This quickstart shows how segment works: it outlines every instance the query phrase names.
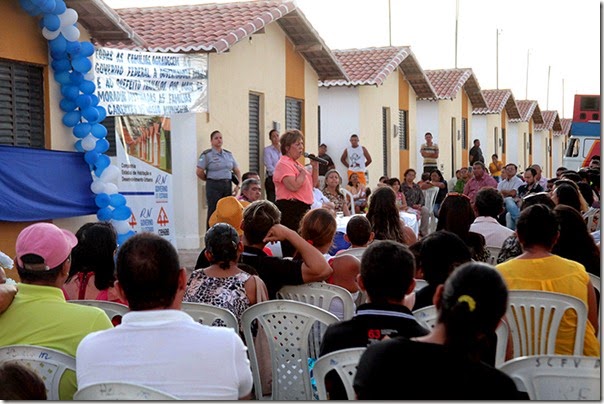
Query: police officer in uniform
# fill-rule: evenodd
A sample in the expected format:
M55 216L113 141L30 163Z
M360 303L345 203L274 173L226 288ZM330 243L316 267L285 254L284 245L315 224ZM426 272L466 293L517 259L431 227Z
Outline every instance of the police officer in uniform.
M211 144L211 148L203 151L198 159L196 174L201 180L206 181L206 197L208 209L206 223L206 227L209 228L208 221L212 214L215 210L217 202L222 198L228 196L235 196L238 192L241 181L241 174L238 165L230 151L222 148L223 143L222 134L216 130L210 134ZM231 188L231 180L234 174L238 181L234 192Z

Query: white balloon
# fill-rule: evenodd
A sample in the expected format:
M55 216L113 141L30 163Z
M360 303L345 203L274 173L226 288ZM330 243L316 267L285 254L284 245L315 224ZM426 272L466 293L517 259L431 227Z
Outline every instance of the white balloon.
M118 191L117 185L114 184L109 182L110 183L105 183L105 192L109 195L117 193ZM110 167L108 167L102 172L104 173Z
M90 189L91 187L91 191L95 194L99 194L104 192L105 187L105 183L103 182L99 179L95 179L91 184Z
M67 41L76 41L78 40L80 36L80 32L78 28L77 27L73 25L68 25L70 26L63 27L61 28L61 32Z
M51 31L44 27L42 30L42 34L46 40L52 40L56 38L61 32L61 30Z
M118 234L123 234L128 233L131 229L131 227L127 220L118 221L114 220L110 220L113 226Z
M101 174L101 180L106 183L116 182L120 174L120 171L118 167L114 165L109 165L111 166L106 167ZM116 191L112 192L107 192L108 194L117 193L117 188Z
M93 81L95 77L94 70L95 69L92 69L85 74L84 75L84 79L86 80Z
M93 134L89 134L84 138L83 137L82 142L81 144L83 149L87 151L90 151L95 149L97 138L92 135Z
M65 13L58 15L59 18L61 23L61 27L69 26L75 24L78 19L78 15L77 13L74 9L68 8L63 12Z

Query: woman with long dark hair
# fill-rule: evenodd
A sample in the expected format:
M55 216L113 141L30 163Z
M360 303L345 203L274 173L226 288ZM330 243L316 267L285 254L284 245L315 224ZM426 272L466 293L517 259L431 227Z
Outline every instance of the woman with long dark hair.
M360 360L354 382L354 387L358 400L502 400L519 399L519 394L512 379L500 371L480 361L480 349L499 324L507 309L508 290L500 274L491 266L480 263L467 263L454 270L443 286L439 284L433 300L438 312L437 324L428 335L409 339L397 338L370 345ZM401 380L409 388L401 388Z
M484 236L480 234L470 231L470 227L476 217L468 196L454 192L448 194L443 201L440 208L438 221L436 230L447 230L459 236L469 248L472 254L472 260L486 262L490 258L490 254L486 248Z
M391 187L381 187L371 194L369 208L366 216L372 226L372 229L375 235L374 239L379 240L390 240L399 242L408 245L413 244L417 239L412 229L405 225L400 218L399 211L396 205L396 196Z

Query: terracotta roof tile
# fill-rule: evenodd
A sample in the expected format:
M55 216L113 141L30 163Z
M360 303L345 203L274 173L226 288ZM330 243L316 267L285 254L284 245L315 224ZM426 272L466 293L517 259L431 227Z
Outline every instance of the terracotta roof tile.
M348 76L350 80L328 80L320 82L320 86L347 86L370 85L381 85L391 73L400 67L416 93L421 98L435 97L435 92L410 48L405 46L389 47L337 50L333 51Z
M487 108L474 108L473 114L499 114L503 111L504 107L510 119L520 118L519 111L512 93L510 89L497 89L495 90L482 90L482 94L487 104Z
M551 130L558 131L562 130L559 117L557 111L553 110L545 110L547 111L542 111L543 123L537 124L535 126L535 130Z
M458 95L462 88L466 91L471 101L474 108L486 108L487 104L481 92L477 79L470 68L463 68L459 69L450 69L426 70L425 72L432 85L436 92L436 99L453 99Z
M520 114L520 118L510 119L511 122L528 122L532 117L536 125L543 123L543 118L537 101L531 100L520 100L516 102Z
M197 52L224 52L229 50L233 45L255 33L262 32L265 26L276 21L296 47L298 52L311 64L321 79L348 79L332 52L293 1L288 0L259 1L160 7L117 9L118 14L143 40L145 44L144 48L118 42L105 41L100 45L118 48L124 48L157 52L176 52L180 53Z
M561 128L562 129L558 131L554 130L554 135L557 136L568 135L570 132L571 125L572 121L572 119L568 118L562 118L564 119L560 119Z

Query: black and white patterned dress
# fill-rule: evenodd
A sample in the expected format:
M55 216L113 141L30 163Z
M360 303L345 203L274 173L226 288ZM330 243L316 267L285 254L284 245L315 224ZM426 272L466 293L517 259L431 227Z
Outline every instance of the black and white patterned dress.
M188 281L186 290L183 298L183 302L205 303L230 310L241 324L241 315L250 305L249 297L247 297L244 285L251 275L247 273L242 272L230 277L212 277L205 274L204 269L198 269L193 272ZM211 325L224 325L215 322Z

